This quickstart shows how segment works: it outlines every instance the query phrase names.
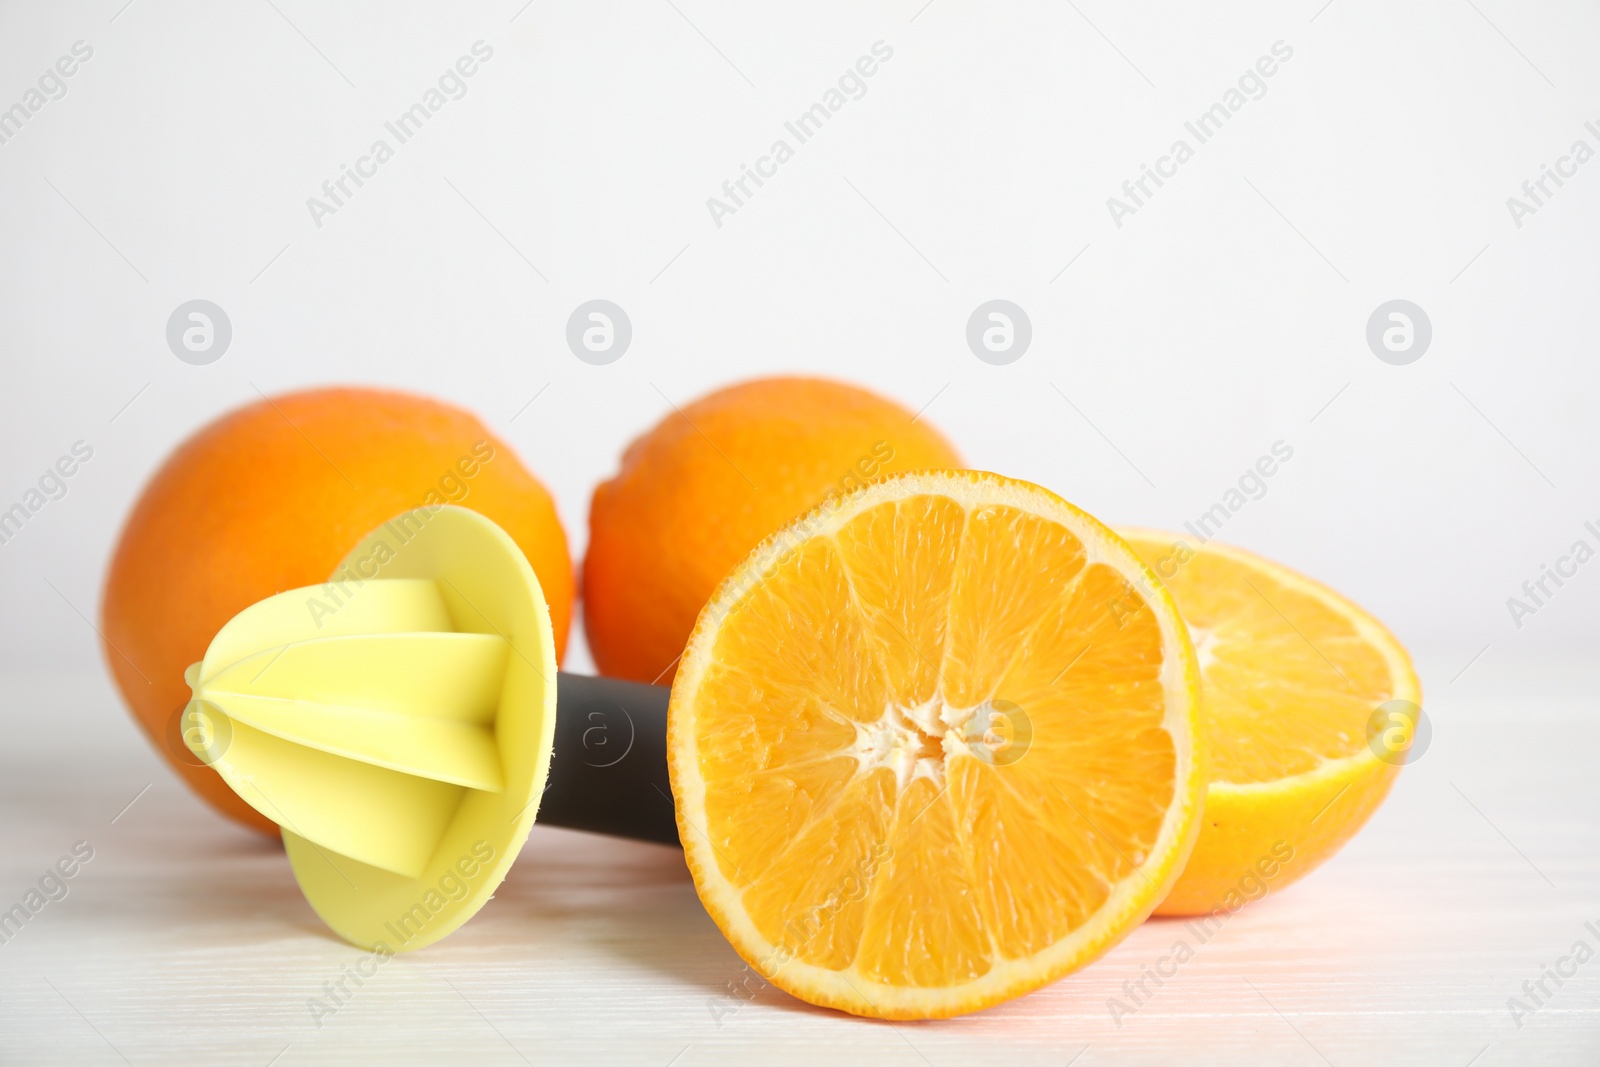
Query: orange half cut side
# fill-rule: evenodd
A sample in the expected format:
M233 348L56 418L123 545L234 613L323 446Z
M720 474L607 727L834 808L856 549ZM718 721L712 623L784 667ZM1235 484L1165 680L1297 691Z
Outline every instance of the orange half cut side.
M983 472L927 471L893 477L830 500L764 542L730 574L699 617L672 690L669 760L682 841L701 901L743 958L772 983L811 1003L884 1018L943 1017L980 1009L1037 988L1099 957L1151 912L1181 870L1196 833L1206 778L1199 750L1199 676L1192 646L1169 594L1125 542L1098 521L1041 487Z

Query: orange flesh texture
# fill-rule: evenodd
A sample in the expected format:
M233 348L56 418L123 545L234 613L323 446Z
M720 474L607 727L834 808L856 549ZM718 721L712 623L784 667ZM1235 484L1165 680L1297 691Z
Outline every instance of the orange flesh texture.
M1394 696L1398 682L1381 651L1362 635L1351 621L1305 590L1227 556L1205 550L1167 574L1172 542L1125 532L1131 544L1163 578L1189 628L1201 665L1205 711L1202 717L1213 780L1235 784L1271 782L1315 770L1325 762L1359 754L1367 747L1366 724L1374 709Z
M1058 523L1010 506L975 506L931 493L873 505L829 535L816 536L790 549L723 621L694 703L707 829L719 866L764 938L799 960L897 985L943 987L981 977L1002 961L1034 955L1083 925L1153 848L1178 788L1174 740L1164 727L1163 639L1155 614L1115 569L1090 561L1078 537ZM994 700L1017 705L1031 723L1031 744L1016 762L997 763L975 731Z

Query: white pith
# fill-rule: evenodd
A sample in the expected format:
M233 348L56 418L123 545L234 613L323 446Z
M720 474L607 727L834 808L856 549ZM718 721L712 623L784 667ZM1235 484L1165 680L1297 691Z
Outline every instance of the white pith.
M858 774L865 775L881 767L893 771L900 793L918 778L927 778L937 790L943 790L948 762L959 754L971 755L990 763L1002 744L990 733L994 700L968 708L953 708L938 693L920 704L908 707L890 702L876 721L855 724L856 739L846 752L858 760ZM926 754L929 743L936 743L941 754L936 757Z
M1189 625L1189 632L1195 649L1198 665L1202 676L1216 660L1215 651L1219 641L1215 630L1193 625Z

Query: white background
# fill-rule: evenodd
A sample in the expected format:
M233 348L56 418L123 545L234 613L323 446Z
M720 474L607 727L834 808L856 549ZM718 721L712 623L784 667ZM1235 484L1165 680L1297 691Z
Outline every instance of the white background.
M119 1051L160 1062L177 1026L194 1062L316 1061L381 1049L521 1061L523 1048L587 1052L604 1029L644 1063L708 1041L735 1059L772 1052L771 1039L848 1042L914 1063L1034 1040L1037 1063L1141 1041L1152 1063L1206 1046L1217 1061L1465 1061L1593 1060L1594 974L1529 1031L1514 1028L1502 1003L1591 920L1597 872L1591 772L1600 564L1593 561L1518 629L1505 602L1597 523L1600 160L1588 163L1518 228L1505 202L1600 121L1600 10L1575 2L1312 0L1287 4L718 2L703 0L406 5L110 0L92 4L0 4L0 110L81 39L93 56L0 152L0 511L81 438L95 455L0 554L0 728L36 738L5 773L5 903L80 833L107 856L3 968L0 1058ZM1160 924L1145 926L1104 963L1010 1006L941 1027L890 1030L813 1012L769 991L735 1031L710 1028L701 1002L741 972L700 908L675 855L542 829L494 908L327 1032L310 1029L301 1003L350 953L317 933L280 859L194 802L146 748L109 691L93 627L109 549L143 482L180 439L260 393L331 383L394 385L476 410L552 489L578 558L590 494L632 437L699 394L744 377L797 371L852 379L926 413L979 466L1043 483L1110 522L1176 527L1199 516L1280 439L1295 455L1220 535L1317 576L1374 610L1419 655L1435 746L1370 827L1325 873L1266 903L1134 1029L1112 1030L1099 1003L1163 948ZM335 215L316 226L305 204L480 39L494 58ZM749 203L717 227L705 205L881 39L894 57ZM1120 229L1105 204L1280 40L1294 57ZM1409 366L1383 364L1365 344L1368 315L1395 297L1417 302L1433 321L1433 346ZM565 347L568 314L595 297L628 310L634 344L616 364L591 367ZM963 336L974 307L1000 297L1027 309L1033 347L1007 367L980 362ZM234 341L214 365L180 363L164 339L171 311L197 297L226 309ZM568 666L588 663L578 630Z
M1484 658L1583 650L1600 638L1600 563L1583 572L1518 631L1504 603L1597 520L1598 160L1516 228L1505 200L1560 155L1600 116L1599 15L1591 6L1471 3L1159 6L908 4L549 3L412 7L136 3L8 6L0 17L0 107L14 103L78 39L95 54L1 151L0 504L10 505L80 437L96 456L0 554L0 665L87 669L99 656L91 628L109 547L142 482L178 441L222 412L267 393L322 383L374 383L435 394L481 413L553 490L578 556L590 495L632 436L703 391L751 375L804 371L850 378L921 409L979 466L1041 482L1107 520L1174 527L1204 511L1279 438L1296 456L1222 534L1322 578L1370 607L1421 653L1435 689L1487 644ZM305 205L453 63L480 39L495 50L467 87L319 229ZM881 39L894 57L745 207L716 227L705 203ZM1144 208L1115 227L1105 201L1158 156L1279 39L1294 57ZM233 346L217 364L189 367L167 350L164 324L176 305L198 296L221 304L233 322ZM632 316L634 345L611 366L584 365L564 345L567 314L595 296L617 301ZM968 314L995 296L1018 302L1033 321L1033 347L1009 367L980 363L963 340ZM1393 297L1418 302L1433 321L1432 347L1409 367L1380 363L1363 339L1368 314Z

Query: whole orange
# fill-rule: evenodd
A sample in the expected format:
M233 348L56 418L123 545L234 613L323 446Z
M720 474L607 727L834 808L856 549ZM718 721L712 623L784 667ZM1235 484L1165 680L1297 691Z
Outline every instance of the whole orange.
M352 545L401 510L450 502L475 509L505 528L530 559L549 604L558 653L565 649L575 583L565 535L547 490L473 414L434 400L395 392L355 388L328 388L277 396L233 411L194 434L167 459L136 502L112 556L101 608L105 653L119 688L145 733L191 787L222 813L270 834L278 831L185 748L175 724L190 695L183 672L201 657L219 628L244 608L279 591L324 583Z
M584 626L594 660L601 673L644 682L669 682L700 611L725 575L766 537L831 494L880 475L929 468L956 468L964 465L952 445L926 421L894 402L848 384L809 378L769 378L731 385L674 411L626 449L618 475L596 488L590 508L590 541L583 567Z

